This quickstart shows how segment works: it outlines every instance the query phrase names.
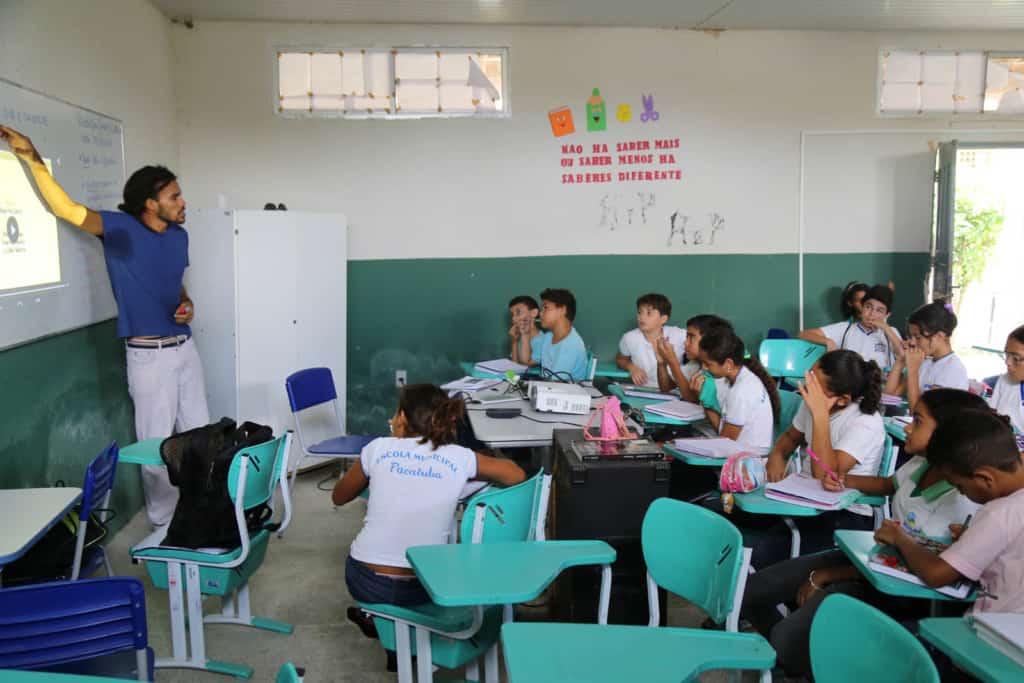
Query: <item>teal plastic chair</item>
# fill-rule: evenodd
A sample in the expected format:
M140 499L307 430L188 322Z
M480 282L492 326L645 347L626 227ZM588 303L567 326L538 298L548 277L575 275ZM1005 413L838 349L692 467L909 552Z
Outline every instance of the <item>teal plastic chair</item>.
M816 612L810 631L810 653L813 676L817 683L858 683L862 681L899 681L903 683L939 683L940 679L935 666L924 647L909 631L880 611L847 595L833 594L824 599Z
M799 393L780 389L778 392L780 400L780 412L779 419L773 430L773 443L783 434L787 431L792 424L794 418L799 409L803 405L803 400Z
M274 683L302 683L305 671L298 668L291 662L286 662L279 670Z
M802 379L804 375L827 350L824 346L798 339L764 339L759 348L759 356L761 363L772 377L786 379Z
M888 496L871 496L861 495L856 502L872 506L874 521L874 526L876 530L881 526L883 520L890 518L890 500ZM896 454L897 450L894 446L894 441L890 435L886 433L882 456L879 465L878 476L887 478L892 477L896 464Z
M752 669L761 671L761 681L770 681L770 671L775 663L775 651L760 635L737 633L739 613L749 567L751 550L743 547L741 534L727 519L704 508L668 498L659 498L650 505L642 523L641 542L647 568L647 589L649 609L649 627L659 627L659 586L702 608L715 623L724 624L726 632L664 627L657 628L617 625L526 623L508 624L502 629L510 681L620 681L625 680L666 681L693 680L701 672L713 669Z
M206 658L204 631L204 623L234 624L291 634L293 625L251 616L249 580L262 564L266 554L271 524L251 534L246 525L246 511L272 502L275 490L279 486L285 501L289 500L287 471L285 466L293 432L288 431L284 436L239 452L234 457L228 474L228 492L234 504L235 518L241 542L239 547L224 549L190 549L142 543L131 549L131 557L143 562L154 586L168 591L172 626L172 658L156 659L156 668L184 668L197 669L249 679L254 671L251 667ZM221 614L203 616L202 602L205 595L216 595L222 598ZM286 505L280 529L287 528L291 517L290 505ZM186 655L186 635L190 642ZM182 585L186 588L183 601Z
M409 638L410 631L426 630L430 635L431 657L434 664L450 669L467 666L466 676L468 680L479 680L478 660L484 656L485 671L497 676L498 669L497 644L502 623L512 620L512 606L494 607L482 611L482 622L471 607L442 607L432 603L413 607L400 607L384 604L359 603L360 608L373 616L381 644L386 650L394 650L399 661L399 681L406 682L402 661L410 661L417 651L415 640ZM467 503L459 529L459 537L463 543L483 543L543 540L551 477L539 471L534 477L517 485L501 489L490 488L472 497Z

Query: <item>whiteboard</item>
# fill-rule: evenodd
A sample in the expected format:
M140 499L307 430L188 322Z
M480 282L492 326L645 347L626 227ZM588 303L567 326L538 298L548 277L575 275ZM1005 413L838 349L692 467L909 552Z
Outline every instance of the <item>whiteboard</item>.
M32 188L22 192L13 186L28 182L28 171L0 142L0 177L5 179L0 190L0 239L1 259L14 253L31 253L44 243L49 251L52 237L59 250L59 269L55 256L49 267L31 266L39 275L28 284L0 290L0 350L115 317L118 312L108 279L100 240L64 222L51 219L48 226L37 221L46 206ZM29 136L58 182L73 199L97 211L117 209L125 179L123 128L121 121L0 79L0 122Z

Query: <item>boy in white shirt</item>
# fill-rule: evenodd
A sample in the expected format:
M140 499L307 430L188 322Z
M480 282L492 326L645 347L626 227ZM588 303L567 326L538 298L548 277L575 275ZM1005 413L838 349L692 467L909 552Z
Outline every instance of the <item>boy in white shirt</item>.
M885 370L894 366L902 345L902 340L898 332L888 324L888 317L891 313L893 301L893 290L886 285L875 285L868 290L856 311L857 318L831 324L821 328L801 331L799 335L799 339L825 345L828 350L845 349L856 351L866 360L874 360L881 369Z
M520 295L511 299L508 306L511 319L511 325L508 332L510 339L510 356L513 362L529 366L533 353L533 346L539 342L540 331L536 325L540 310L536 300L532 297L527 295Z
M632 382L639 386L655 387L663 391L669 391L673 385L667 364L659 357L658 349L659 343L670 345L672 356L677 360L683 356L687 332L675 326L667 325L671 312L671 303L663 294L649 293L638 298L636 302L637 312L637 327L624 334L620 340L616 362L619 367L629 372Z
M1019 431L1024 431L1024 325L1013 330L1007 338L1003 355L1006 364L1007 372L999 377L989 400L989 404L997 413L1008 416L1013 426Z

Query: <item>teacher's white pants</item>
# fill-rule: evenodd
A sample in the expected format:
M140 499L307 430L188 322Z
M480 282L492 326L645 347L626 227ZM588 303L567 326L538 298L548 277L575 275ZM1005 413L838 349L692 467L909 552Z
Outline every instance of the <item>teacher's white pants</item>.
M210 422L201 362L194 341L190 338L182 345L157 349L126 347L128 385L134 405L136 434L139 440L157 437L165 438L175 433L206 425ZM166 468L159 466L142 466L142 476L147 514L154 527L170 523L178 498L178 489L169 482Z

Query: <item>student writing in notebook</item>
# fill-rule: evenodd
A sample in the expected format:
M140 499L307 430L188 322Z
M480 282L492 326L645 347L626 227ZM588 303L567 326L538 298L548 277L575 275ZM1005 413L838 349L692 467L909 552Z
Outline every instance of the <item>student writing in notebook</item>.
M545 289L540 295L542 303L540 318L544 331L537 342L533 347L531 359L533 365L540 365L543 376L551 375L553 379L578 381L586 379L588 356L584 342L573 326L576 312L576 299L568 289Z
M667 364L659 357L658 348L663 346L668 349L668 355L678 360L683 354L686 333L678 327L667 325L672 311L671 302L663 294L649 293L638 298L636 302L636 319L637 327L625 333L620 340L616 362L619 367L629 372L633 384L668 391L673 387Z
M908 331L909 341L905 344L902 355L898 356L886 383L885 392L891 394L906 395L909 406L913 407L923 392L940 387L962 389L967 390L969 383L966 367L951 348L951 337L957 325L957 318L951 304L938 300L916 309L908 319Z
M769 640L777 652L779 664L792 676L810 676L809 637L811 623L822 600L832 593L848 594L876 606L898 620L918 618L928 613L926 601L894 598L874 590L840 549L789 559L759 570L748 579L741 615ZM977 506L948 482L943 469L932 465L927 450L936 427L956 419L967 410L986 410L984 400L961 390L941 389L927 392L914 409L913 420L906 428L906 452L913 455L892 477L849 475L843 477L843 484L867 494L892 496L892 515L910 534L948 544L952 541L951 526L956 527L977 510ZM784 618L775 607L781 603L790 606L790 614ZM821 483L832 491L840 487L826 476Z
M699 356L702 366L714 379L724 379L730 387L720 409L704 406L707 419L720 435L735 440L755 455L766 455L771 448L774 424L780 412L780 401L775 382L767 373L756 356L745 358L744 343L731 328L718 327L711 330L700 339ZM697 372L691 381L691 388L695 394L700 395L707 376Z
M533 297L526 295L520 295L511 299L508 306L511 320L511 325L508 331L508 335L510 339L510 356L512 361L520 364L530 366L532 357L534 344L539 344L541 333L536 324L540 312L537 302Z
M951 546L937 555L918 545L910 534L895 522L887 521L875 533L876 542L897 546L908 566L927 586L940 587L962 579L979 582L981 590L971 609L974 613L990 611L1024 613L1024 467L1012 429L1005 418L988 411L966 411L953 420L938 427L929 446L929 457L936 466L942 467L949 482L971 500L983 506Z
M1024 325L1015 329L1008 335L1004 348L1003 356L1007 371L997 379L989 404L997 413L1008 416L1016 430L1024 432Z

